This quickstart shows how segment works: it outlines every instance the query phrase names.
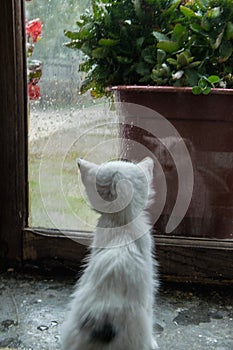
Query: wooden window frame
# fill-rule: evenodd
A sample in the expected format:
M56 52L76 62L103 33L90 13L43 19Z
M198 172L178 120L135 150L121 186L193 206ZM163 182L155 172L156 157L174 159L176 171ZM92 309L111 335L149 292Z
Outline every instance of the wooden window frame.
M27 159L27 96L25 50L24 19L24 0L5 0L1 6L0 37L1 52L0 61L1 80L0 85L1 137L1 192L0 223L1 227L0 236L0 259L1 269L13 266L22 266L27 262L39 263L45 259L65 260L78 265L87 251L86 245L75 242L74 238L78 236L80 241L86 243L91 240L92 234L67 231L65 236L58 230L53 230L28 227L28 182ZM159 261L161 278L165 280L184 282L220 283L233 284L233 241L229 240L184 238L161 236L155 236L157 257Z
M15 0L8 0L1 3L0 38L1 51L0 60L0 75L1 79L0 86L1 136L1 162L2 166L1 173L1 193L0 220L1 224L0 239L0 254L2 263L6 260L13 265L22 261L22 228L26 226L27 210L27 164L26 160L27 140L26 138L27 132L26 110L27 106L25 72L24 46L23 23L23 2Z

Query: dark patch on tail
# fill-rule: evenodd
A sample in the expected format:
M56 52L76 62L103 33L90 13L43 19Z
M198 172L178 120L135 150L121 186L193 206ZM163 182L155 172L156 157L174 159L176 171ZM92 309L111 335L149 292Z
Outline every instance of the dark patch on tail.
M97 319L91 315L90 314L85 317L85 318L81 324L80 330L81 328L91 335L90 336L89 338L91 343L99 342L107 344L111 342L116 336L117 335L117 331L113 324L108 320L108 316L103 316L102 319Z
M91 342L95 342L98 341L106 344L111 342L116 336L117 334L116 330L112 324L108 322L105 322L104 324L99 327L96 327L91 333Z

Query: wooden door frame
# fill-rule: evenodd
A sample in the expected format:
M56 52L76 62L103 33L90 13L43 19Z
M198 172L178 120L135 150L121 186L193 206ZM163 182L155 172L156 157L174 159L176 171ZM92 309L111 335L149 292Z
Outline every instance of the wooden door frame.
M0 37L0 43L2 50L0 57L0 67L1 77L0 88L1 140L1 165L0 228L0 269L15 266L21 266L26 262L40 263L44 259L65 260L77 266L86 253L86 243L91 241L92 234L67 231L65 235L58 230L53 230L27 227L28 209L28 183L27 160L27 96L25 51L24 18L23 8L25 0L5 0L1 6ZM203 239L160 236L155 236L157 257L159 261L161 277L165 280L184 282L220 283L233 284L233 242L229 240ZM79 237L78 243L74 240Z

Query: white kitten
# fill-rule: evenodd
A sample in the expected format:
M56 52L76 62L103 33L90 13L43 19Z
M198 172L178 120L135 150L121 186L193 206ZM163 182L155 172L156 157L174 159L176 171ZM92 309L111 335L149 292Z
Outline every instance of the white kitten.
M101 213L95 234L90 255L87 262L85 271L77 284L62 333L62 350L151 350L157 348L157 344L153 337L153 312L154 294L158 286L156 271L156 265L152 255L153 241L150 232L151 227L146 210L152 193L153 160L146 158L138 164L120 161L105 163L101 166L79 159L78 163L85 188L90 202L94 209Z

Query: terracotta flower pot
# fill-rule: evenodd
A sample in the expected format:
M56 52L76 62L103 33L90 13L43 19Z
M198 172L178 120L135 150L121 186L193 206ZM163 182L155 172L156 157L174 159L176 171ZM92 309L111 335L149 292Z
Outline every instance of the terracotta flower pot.
M154 155L162 169L166 180L167 188L167 195L165 196L158 184L159 179L157 173L159 167L155 168L156 207L166 196L162 212L155 224L156 233L190 237L221 238L233 239L233 90L223 89L213 89L208 96L200 95L193 95L191 88L125 86L111 87L115 97L115 101L119 102L123 122L122 135L125 141L123 151L124 157L133 160L138 160L144 155L144 151L140 152L135 145L140 144ZM189 152L192 162L194 181L191 202L184 217L177 218L178 226L171 232L166 233L166 227L176 202L180 187L188 178L186 173L177 176L177 171L186 160L182 153L174 160L173 154L177 151L180 140L183 140ZM178 198L180 202L187 200L183 185L183 194ZM155 119L161 117L164 123L161 127L161 122L155 124ZM171 127L167 127L166 120ZM133 110L130 106L136 106Z

